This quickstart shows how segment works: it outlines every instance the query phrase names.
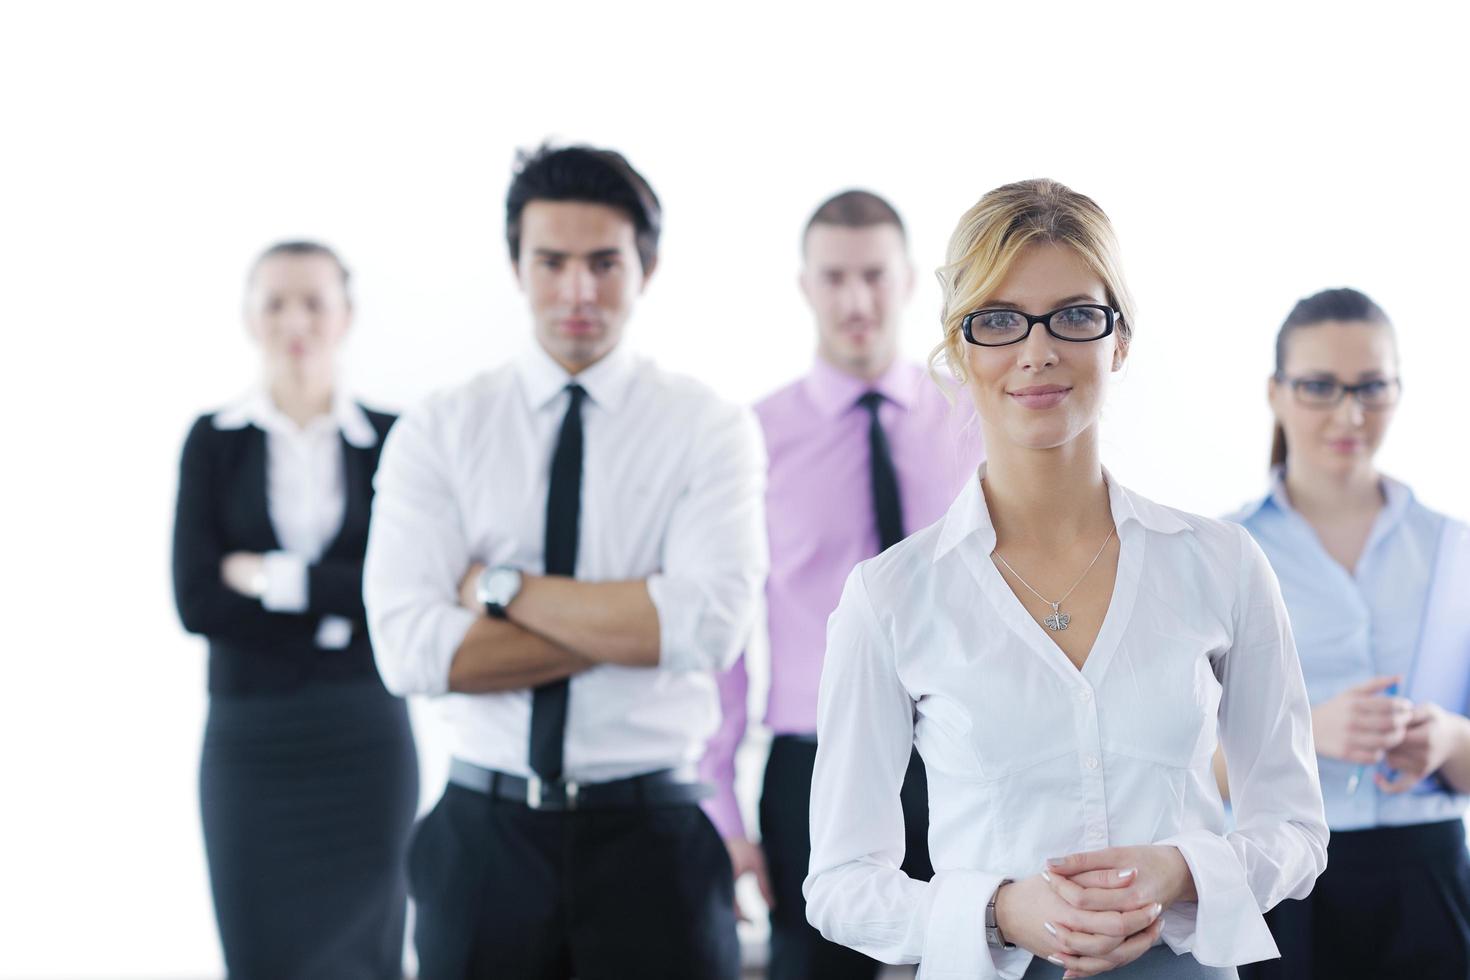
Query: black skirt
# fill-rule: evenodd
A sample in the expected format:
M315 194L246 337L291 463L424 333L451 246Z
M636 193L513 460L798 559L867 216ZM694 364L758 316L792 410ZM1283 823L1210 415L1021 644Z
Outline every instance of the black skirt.
M1319 977L1394 980L1470 980L1470 863L1467 858L1465 825L1460 819L1423 824L1352 831L1332 831L1328 847L1328 864L1307 899L1283 902L1265 916L1282 956L1240 969L1242 980L1312 980Z
M401 978L406 897L405 852L418 797L417 761L406 706L373 679L346 683L308 685L286 693L250 696L216 696L211 699L201 762L200 791L203 827L216 915L228 974L234 980L308 978Z

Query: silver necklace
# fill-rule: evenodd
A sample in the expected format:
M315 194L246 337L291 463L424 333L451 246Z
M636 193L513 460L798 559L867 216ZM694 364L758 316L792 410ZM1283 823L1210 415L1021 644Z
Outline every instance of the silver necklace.
M992 553L1017 580L1039 599L1051 607L1053 613L1040 621L1048 629L1055 632L1067 629L1071 618L1069 614L1060 612L1059 607L1076 589L1095 565L1112 539L1116 531L1114 526L1095 556L1070 589L1059 599L1054 602L1045 598L1024 580L997 550Z

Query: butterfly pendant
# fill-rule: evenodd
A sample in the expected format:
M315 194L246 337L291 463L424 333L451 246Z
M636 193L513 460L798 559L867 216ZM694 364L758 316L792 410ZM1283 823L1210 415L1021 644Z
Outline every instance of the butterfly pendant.
M1058 609L1059 603L1052 606L1053 610L1052 614L1044 618L1042 622L1045 627L1054 632L1062 631L1068 628L1071 618L1069 614L1061 613Z

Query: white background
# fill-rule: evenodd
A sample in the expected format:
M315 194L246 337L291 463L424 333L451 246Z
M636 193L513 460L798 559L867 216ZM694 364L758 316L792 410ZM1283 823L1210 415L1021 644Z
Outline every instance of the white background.
M795 287L800 226L823 196L854 184L888 194L908 220L921 283L903 341L919 357L937 340L935 269L954 221L984 190L1015 178L1052 175L1095 197L1116 221L1140 312L1131 364L1115 386L1105 428L1106 459L1122 481L1163 502L1214 515L1262 490L1270 425L1263 395L1275 328L1298 296L1347 283L1374 295L1399 325L1407 396L1381 461L1435 507L1467 516L1463 396L1467 340L1464 14L1421 4L728 4L509 4L473 7L245 3L7 4L0 13L0 309L2 316L4 686L0 714L0 974L7 976L206 976L220 971L198 825L195 775L205 706L203 642L180 631L171 605L168 546L178 450L191 419L245 389L257 369L239 317L243 274L255 251L281 237L317 237L339 248L356 275L359 316L346 365L356 391L396 409L508 357L529 333L502 242L503 198L514 150L551 136L617 146L651 179L667 210L662 265L633 323L633 344L735 398L749 401L803 371L812 354L811 326ZM444 764L435 732L422 729L425 800L438 796Z

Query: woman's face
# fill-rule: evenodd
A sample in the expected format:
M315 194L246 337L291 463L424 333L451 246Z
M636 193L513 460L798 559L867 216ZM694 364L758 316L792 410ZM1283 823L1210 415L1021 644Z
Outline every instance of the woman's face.
M1285 431L1289 468L1341 478L1360 470L1371 471L1371 460L1381 444L1394 414L1394 407L1365 408L1356 397L1344 393L1335 405L1320 404L1335 386L1385 381L1395 384L1398 372L1397 355L1391 330L1382 324L1360 321L1331 321L1292 330L1287 339L1281 379L1273 378L1269 384L1269 399L1275 418ZM1388 400L1395 401L1391 387ZM1369 389L1380 396L1382 389Z
M1049 449L1066 445L1094 427L1102 410L1108 374L1122 367L1127 348L1119 345L1117 331L1099 340L1078 343L1056 339L1038 323L1025 340L998 348L965 344L970 391L992 444L997 438L1027 449ZM1072 248L1046 243L1029 246L1019 257L1006 277L978 308L1008 308L1038 316L1074 304L1110 305L1103 282Z
M249 284L246 301L246 321L248 330L263 352L268 377L272 380L284 377L319 381L332 375L336 353L351 323L351 311L338 265L330 256L277 254L260 262Z

